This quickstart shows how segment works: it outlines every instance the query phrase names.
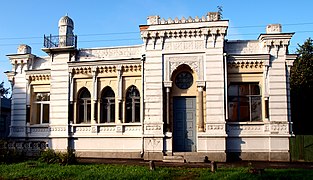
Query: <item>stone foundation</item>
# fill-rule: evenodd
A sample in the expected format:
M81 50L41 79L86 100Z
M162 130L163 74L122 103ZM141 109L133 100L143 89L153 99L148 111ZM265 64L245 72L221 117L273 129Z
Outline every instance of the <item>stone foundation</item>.
M228 153L227 154L227 161L239 161L243 160L252 161L277 161L286 162L290 161L290 156L289 152L230 152Z
M84 151L76 151L77 156L83 158L112 158L129 159L141 159L141 153L139 152L108 152Z

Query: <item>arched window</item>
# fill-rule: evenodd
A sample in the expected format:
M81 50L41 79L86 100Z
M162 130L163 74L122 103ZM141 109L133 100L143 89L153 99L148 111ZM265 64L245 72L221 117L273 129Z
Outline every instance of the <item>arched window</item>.
M78 123L90 123L91 119L91 97L90 93L87 88L82 88L78 96Z
M133 122L140 122L140 95L138 90L135 85L134 87L133 85L129 87L126 93L126 97L125 116L125 121L126 123Z
M100 123L106 123L115 122L115 94L113 90L109 87L107 87L103 89L101 99L101 106L100 119Z

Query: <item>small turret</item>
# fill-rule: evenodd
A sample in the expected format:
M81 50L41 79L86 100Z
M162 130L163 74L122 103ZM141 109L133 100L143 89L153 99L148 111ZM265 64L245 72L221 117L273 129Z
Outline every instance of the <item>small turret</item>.
M73 41L74 37L73 28L74 30L74 25L73 21L70 17L66 15L66 16L61 17L58 24L59 32L59 47L72 46L73 46L74 42Z

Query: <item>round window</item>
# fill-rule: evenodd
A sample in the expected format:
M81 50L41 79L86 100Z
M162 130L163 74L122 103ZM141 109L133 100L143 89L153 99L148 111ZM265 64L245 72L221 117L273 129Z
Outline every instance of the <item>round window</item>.
M176 76L175 83L178 88L183 89L187 89L192 86L193 82L193 77L191 73L186 71L182 71L184 72L181 72Z

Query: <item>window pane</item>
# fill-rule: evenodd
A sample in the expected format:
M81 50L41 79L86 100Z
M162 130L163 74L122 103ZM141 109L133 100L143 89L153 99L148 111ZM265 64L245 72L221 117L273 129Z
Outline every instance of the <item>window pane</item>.
M249 98L245 97L240 97L239 108L239 121L250 121L250 115L249 110L250 112L249 102Z
M79 107L79 123L85 122L84 121L84 104L80 104Z
M231 96L238 96L238 85L230 85L228 89L228 95Z
M260 95L260 89L258 84L251 84L250 87L250 95Z
M115 122L115 104L111 103L113 104L110 104L110 122Z
M42 123L49 123L49 104L43 104L43 118Z
M85 114L87 122L90 122L91 120L91 101L89 101L91 100L87 101L87 112L84 112L87 114Z
M126 108L125 121L126 123L131 122L132 122L132 102L126 102Z
M269 118L269 100L265 100L265 118Z
M249 95L249 84L243 84L239 85L239 96L242 96Z
M36 117L34 118L36 118L36 122L34 123L39 124L40 124L41 114L41 103L36 103L36 111L35 109L36 113Z
M140 102L136 102L135 105L135 122L140 122Z
M261 97L251 97L251 121L261 121L262 117L261 104Z
M238 119L238 102L229 102L228 107L229 112L228 117L229 115L229 121L237 121Z
M101 121L99 122L103 123L107 122L107 114L108 116L107 108L108 102L107 104L107 99L103 99L102 101L101 114Z

